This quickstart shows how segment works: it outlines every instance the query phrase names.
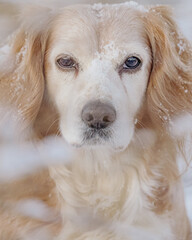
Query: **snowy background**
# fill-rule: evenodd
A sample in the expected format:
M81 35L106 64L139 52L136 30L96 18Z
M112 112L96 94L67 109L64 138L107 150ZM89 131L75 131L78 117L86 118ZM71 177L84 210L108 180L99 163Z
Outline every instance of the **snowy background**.
M15 172L12 164L13 162L12 158L14 155L14 163L16 157L21 160L25 158L25 156L30 154L34 156L33 152L37 150L31 143L23 145L13 141L6 141L5 144L1 145L0 150L4 160L0 167L0 181L7 181L6 177L8 176L11 178L17 177L18 175L27 173L29 170L32 171L39 167L43 167L53 161L54 158L58 159L58 164L62 161L66 162L70 155L70 151L65 151L67 148L63 148L63 144L61 139L47 139L42 145L38 146L38 152L42 154L36 156L36 159L41 156L42 162L37 161L32 157L29 161L28 166L30 167L27 169L23 167L21 162L16 162L17 166L18 172ZM80 0L71 0L69 1L63 0L0 0L0 43L5 39L7 35L13 31L17 25L17 22L15 17L18 13L21 6L25 3L39 4L49 6L62 6L71 4L76 3L96 3L100 2L104 3L121 2L125 2L120 0L112 1ZM171 5L174 9L175 13L175 18L180 27L184 34L188 39L192 41L192 0L166 0L162 1L152 0L140 0L136 2L144 4L167 4ZM184 185L187 209L192 224L192 164L189 169L184 175L183 179L184 181ZM0 132L3 130L3 136L0 135L0 142L2 137L8 139L13 138L12 133L4 131L8 127L0 126ZM189 138L186 147L191 148L192 144ZM56 144L59 151L54 152L54 151ZM49 157L49 161L45 163L45 159ZM22 154L18 149L22 149Z

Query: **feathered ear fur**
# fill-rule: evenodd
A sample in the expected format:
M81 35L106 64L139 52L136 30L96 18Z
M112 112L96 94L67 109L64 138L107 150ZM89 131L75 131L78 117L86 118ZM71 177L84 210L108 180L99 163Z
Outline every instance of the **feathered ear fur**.
M44 59L44 55L46 48L46 44L49 33L48 27L51 20L50 14L51 16L50 10L46 9L33 8L29 8L22 14L21 21L21 26L9 39L7 45L2 47L0 50L1 59L0 64L0 102L12 108L18 112L19 119L23 119L23 124L22 129L31 126L37 115L41 104L44 90L44 75L43 71ZM2 54L3 49L7 49L6 53Z
M181 114L183 111L190 112L192 111L192 96L191 98L192 90L192 50L187 40L179 32L176 24L172 18L170 10L164 6L151 7L144 20L145 27L148 37L149 45L151 46L152 58L152 68L147 93L147 104L150 117L156 126L162 126L162 124L168 123L174 117Z

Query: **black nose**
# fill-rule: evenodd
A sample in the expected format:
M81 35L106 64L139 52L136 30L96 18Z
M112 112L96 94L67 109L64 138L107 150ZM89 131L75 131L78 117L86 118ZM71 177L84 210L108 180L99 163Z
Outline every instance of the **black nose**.
M116 112L113 106L107 103L103 103L99 101L93 101L95 102L91 102L85 105L82 111L82 116L81 114L82 119L86 125L87 125L91 128L99 130L107 127L115 121L116 117Z

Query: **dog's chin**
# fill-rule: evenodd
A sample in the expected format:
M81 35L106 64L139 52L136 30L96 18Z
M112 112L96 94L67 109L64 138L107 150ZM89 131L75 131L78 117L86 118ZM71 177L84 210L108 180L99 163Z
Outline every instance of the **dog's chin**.
M106 131L100 130L102 131L83 131L80 135L76 135L76 138L73 134L73 138L70 137L72 137L71 133L68 137L63 134L62 134L66 142L70 145L76 148L87 149L96 149L98 150L103 149L101 150L106 149L110 150L114 152L121 152L125 150L129 145L131 141L132 135L127 134L127 135L121 138L118 137L113 135L110 131Z
M69 142L69 144L76 148L87 149L85 150L92 149L90 150L97 149L95 150L105 149L110 150L114 152L121 152L125 150L128 147L129 143L129 142L121 144L114 144L116 143L112 140L114 139L108 139L108 140L97 137L94 138L85 140L78 142Z

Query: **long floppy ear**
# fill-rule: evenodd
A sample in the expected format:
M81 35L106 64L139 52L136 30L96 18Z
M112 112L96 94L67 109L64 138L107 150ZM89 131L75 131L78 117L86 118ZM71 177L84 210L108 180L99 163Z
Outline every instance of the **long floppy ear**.
M172 118L180 114L184 111L188 112L192 112L192 51L189 43L180 33L176 24L172 18L171 11L165 6L157 6L149 9L144 19L144 23L152 53L152 68L147 93L147 104L150 117L155 125L161 126L171 121Z
M0 98L1 104L12 108L17 111L19 117L23 122L22 129L32 125L38 113L43 96L44 88L44 75L43 70L44 60L44 56L46 48L46 44L49 33L48 28L51 14L49 9L42 9L38 8L29 8L22 14L20 27L8 40L7 45L3 46L0 50Z

